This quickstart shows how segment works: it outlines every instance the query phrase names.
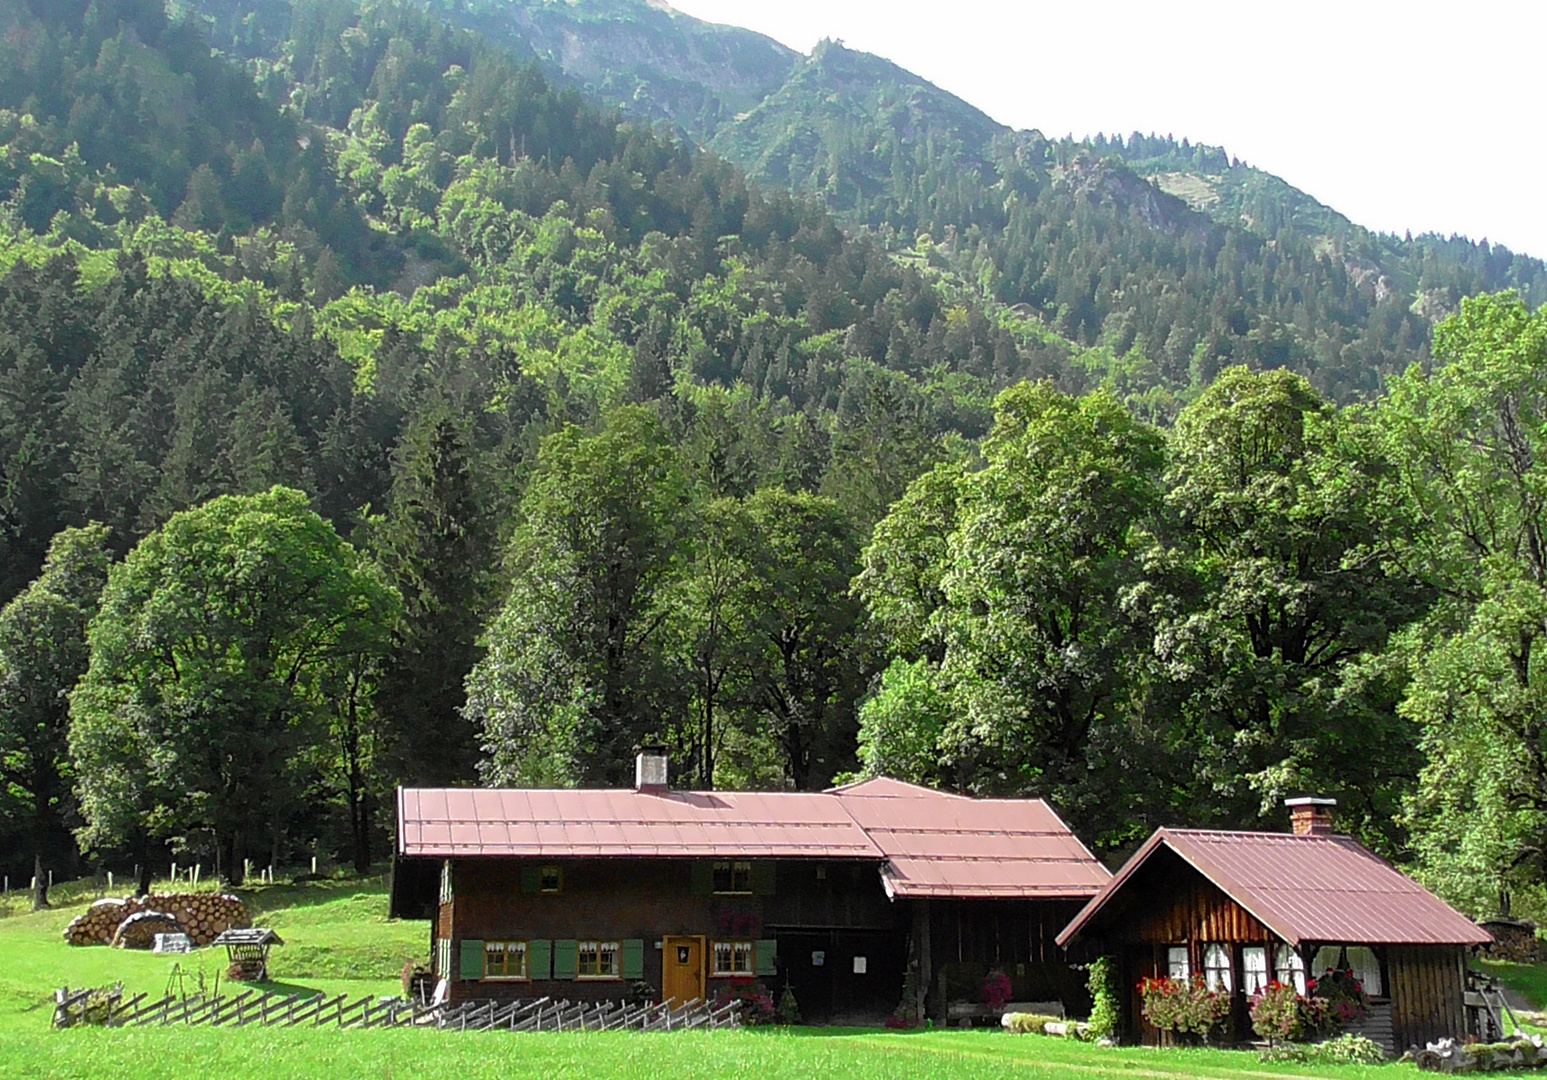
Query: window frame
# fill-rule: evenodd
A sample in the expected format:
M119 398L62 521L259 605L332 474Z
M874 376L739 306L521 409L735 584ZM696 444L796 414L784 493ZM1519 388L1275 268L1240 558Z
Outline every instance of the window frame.
M1209 991L1222 991L1228 994L1234 994L1234 974L1233 951L1230 945L1225 943L1212 942L1203 944L1203 974L1205 985ZM1218 961L1222 956L1223 964Z
M752 874L752 862L748 860L734 860L715 860L711 865L711 894L723 896L730 895L753 895ZM729 880L729 888L721 889L717 880L721 867L725 867ZM738 868L742 868L741 888L737 888L738 880Z
M1308 988L1308 975L1304 959L1298 951L1286 944L1281 944L1274 948L1272 970L1273 978L1281 984L1294 986L1298 995L1305 996ZM1286 966L1283 962L1287 957L1289 962Z
M540 867L538 874L539 878L537 891L541 895L554 895L563 893L563 883L564 879L563 868L556 864L548 864ZM553 876L554 884L552 888L547 887L547 882L550 871Z
M576 981L622 981L622 940L589 939L576 941ZM588 949L596 954L597 972L588 974L585 969L585 955ZM600 972L601 961L610 949L613 973Z
M509 982L530 982L530 942L526 940L484 940L484 972L482 981ZM490 954L498 952L508 957L511 946L519 946L521 955L521 973L516 975L505 973L492 973L490 966ZM505 966L508 970L508 961Z
M1167 947L1166 961L1168 978L1184 980L1190 980L1191 976L1190 951L1186 945L1172 945ZM1180 966L1180 973L1176 970Z
M710 942L710 978L755 978L757 970L757 945L754 939L717 939ZM732 968L726 969L720 967L720 950L721 946L729 946L732 962L739 955L745 955L747 963L745 970Z
M1263 990L1274 981L1272 956L1267 945L1246 945L1241 949L1242 983L1242 991L1249 998ZM1261 970L1254 970L1249 958L1253 953L1261 957Z

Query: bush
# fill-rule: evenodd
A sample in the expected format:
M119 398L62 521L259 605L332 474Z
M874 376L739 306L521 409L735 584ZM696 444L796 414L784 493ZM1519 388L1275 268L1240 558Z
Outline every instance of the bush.
M1375 1042L1363 1036L1346 1034L1311 1047L1316 1061L1328 1063L1351 1064L1382 1064L1386 1059L1385 1051Z
M1146 978L1139 984L1144 1018L1158 1029L1182 1035L1195 1035L1207 1041L1230 1014L1230 994L1209 990L1202 976L1195 976L1190 980L1164 978Z
M717 992L714 1003L716 1009L735 1001L741 1002L741 1022L750 1026L773 1024L777 1018L777 1013L771 993L763 983L745 977L731 980Z
M1088 1024L1089 1036L1094 1040L1111 1039L1116 1036L1120 1020L1121 1007L1118 995L1114 965L1110 957L1100 957L1089 965L1088 986L1093 1002Z
M1008 1013L1003 1017L1002 1024L1003 1028L1013 1034L1045 1034L1045 1026L1050 1022L1060 1022L1060 1018L1046 1015L1027 1013Z
M1271 1042L1305 1040L1330 1027L1327 1002L1322 999L1308 999L1300 995L1292 984L1284 984L1275 980L1253 997L1249 1006L1253 1028L1258 1036Z
M1364 1019L1368 1012L1369 1000L1359 980L1348 970L1329 970L1324 975L1308 983L1309 996L1314 1000L1325 1002L1330 1024L1354 1022Z
M982 999L986 1007L991 1011L999 1011L1009 999L1012 993L1011 981L1006 973L997 969L989 971L983 980Z
M1319 1044L1307 1045L1279 1044L1262 1051L1258 1059L1265 1063L1361 1064L1372 1065L1382 1064L1387 1060L1385 1052L1378 1044L1362 1036L1346 1034Z

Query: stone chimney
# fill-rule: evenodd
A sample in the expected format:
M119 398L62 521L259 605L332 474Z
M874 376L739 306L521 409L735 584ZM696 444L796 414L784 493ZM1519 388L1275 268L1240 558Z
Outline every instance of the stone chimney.
M1332 798L1300 797L1285 800L1285 805L1290 809L1292 832L1298 836L1314 836L1331 835L1333 831L1333 819L1337 800Z
M668 755L665 747L654 745L639 747L636 757L636 790L643 793L665 793L668 789Z

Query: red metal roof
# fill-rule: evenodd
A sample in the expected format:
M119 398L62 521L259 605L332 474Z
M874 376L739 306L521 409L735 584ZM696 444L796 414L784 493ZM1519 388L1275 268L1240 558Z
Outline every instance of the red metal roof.
M820 793L638 792L633 790L401 789L399 793L399 851L406 856L627 857L754 857L863 859L877 862L890 895L909 897L1006 897L1087 898L1111 876L1042 800L980 800L878 778Z
M442 857L480 855L547 857L606 856L883 858L881 853L835 799L822 793L673 792L645 793L632 790L536 789L401 789L399 798L400 852L405 855Z
M1159 829L1058 936L1060 946L1086 928L1124 884L1162 845L1169 848L1291 946L1306 942L1326 943L1471 945L1488 943L1492 936L1349 836Z
M889 860L881 875L890 895L905 897L1032 897L1081 899L1092 896L1111 876L1042 800L979 800L914 789L918 794L838 792L844 806Z

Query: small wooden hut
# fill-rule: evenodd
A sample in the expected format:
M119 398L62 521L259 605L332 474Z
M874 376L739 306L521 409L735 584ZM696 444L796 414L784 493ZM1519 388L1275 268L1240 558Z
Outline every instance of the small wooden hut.
M1250 1038L1247 1004L1257 990L1273 980L1306 989L1307 981L1330 968L1353 971L1372 1001L1361 1032L1393 1051L1467 1033L1467 963L1470 948L1490 942L1489 934L1351 838L1332 833L1330 799L1289 799L1295 828L1291 834L1173 829L1159 829L1057 937L1061 947L1077 941L1114 958L1124 995L1124 1025L1127 1038L1154 1044L1162 1034L1143 1020L1138 985L1144 977L1205 977L1210 987L1233 994L1235 1031Z
M228 929L216 937L211 944L226 946L230 963L230 977L242 981L266 981L268 977L267 965L270 947L285 944L278 934L269 928L249 928L245 929Z

